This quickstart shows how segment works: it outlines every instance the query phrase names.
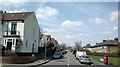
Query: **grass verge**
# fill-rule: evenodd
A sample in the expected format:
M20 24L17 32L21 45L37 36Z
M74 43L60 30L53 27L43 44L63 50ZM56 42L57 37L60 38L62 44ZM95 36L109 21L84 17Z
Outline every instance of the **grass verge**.
M108 64L118 66L120 66L120 61L119 63L120 58L114 57L109 57L108 60ZM100 59L104 57L102 56L90 56L90 57L99 62L100 62Z

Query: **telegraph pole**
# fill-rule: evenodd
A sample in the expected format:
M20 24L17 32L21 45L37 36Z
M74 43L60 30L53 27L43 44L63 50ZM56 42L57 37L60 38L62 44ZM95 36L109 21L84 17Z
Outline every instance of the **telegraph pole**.
M45 48L44 52L45 56L44 54L44 59L46 62L46 51L47 39L45 34L42 39L42 43L43 43L45 47L44 50Z
M44 59L46 62L46 43L44 43L45 47L45 55Z

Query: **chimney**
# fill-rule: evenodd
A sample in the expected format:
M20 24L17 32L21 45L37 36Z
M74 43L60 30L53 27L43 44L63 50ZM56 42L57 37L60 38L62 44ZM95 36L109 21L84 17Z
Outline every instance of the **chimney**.
M4 13L7 13L5 10Z
M3 11L1 9L0 14L0 22L3 18Z
M114 38L114 41L118 41L119 39L118 38Z
M1 13L3 13L2 9L0 12Z
M103 40L103 42L106 42L106 40Z

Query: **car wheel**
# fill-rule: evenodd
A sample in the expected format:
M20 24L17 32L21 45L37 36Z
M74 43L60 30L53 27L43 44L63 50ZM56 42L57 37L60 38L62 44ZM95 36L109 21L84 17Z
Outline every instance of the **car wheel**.
M83 62L79 62L82 64L83 64Z
M88 64L91 65L91 63Z

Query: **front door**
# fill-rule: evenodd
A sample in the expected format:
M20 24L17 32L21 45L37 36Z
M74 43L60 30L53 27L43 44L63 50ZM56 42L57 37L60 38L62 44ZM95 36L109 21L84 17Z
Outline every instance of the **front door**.
M12 42L7 42L7 45L6 50L11 50L12 48Z

